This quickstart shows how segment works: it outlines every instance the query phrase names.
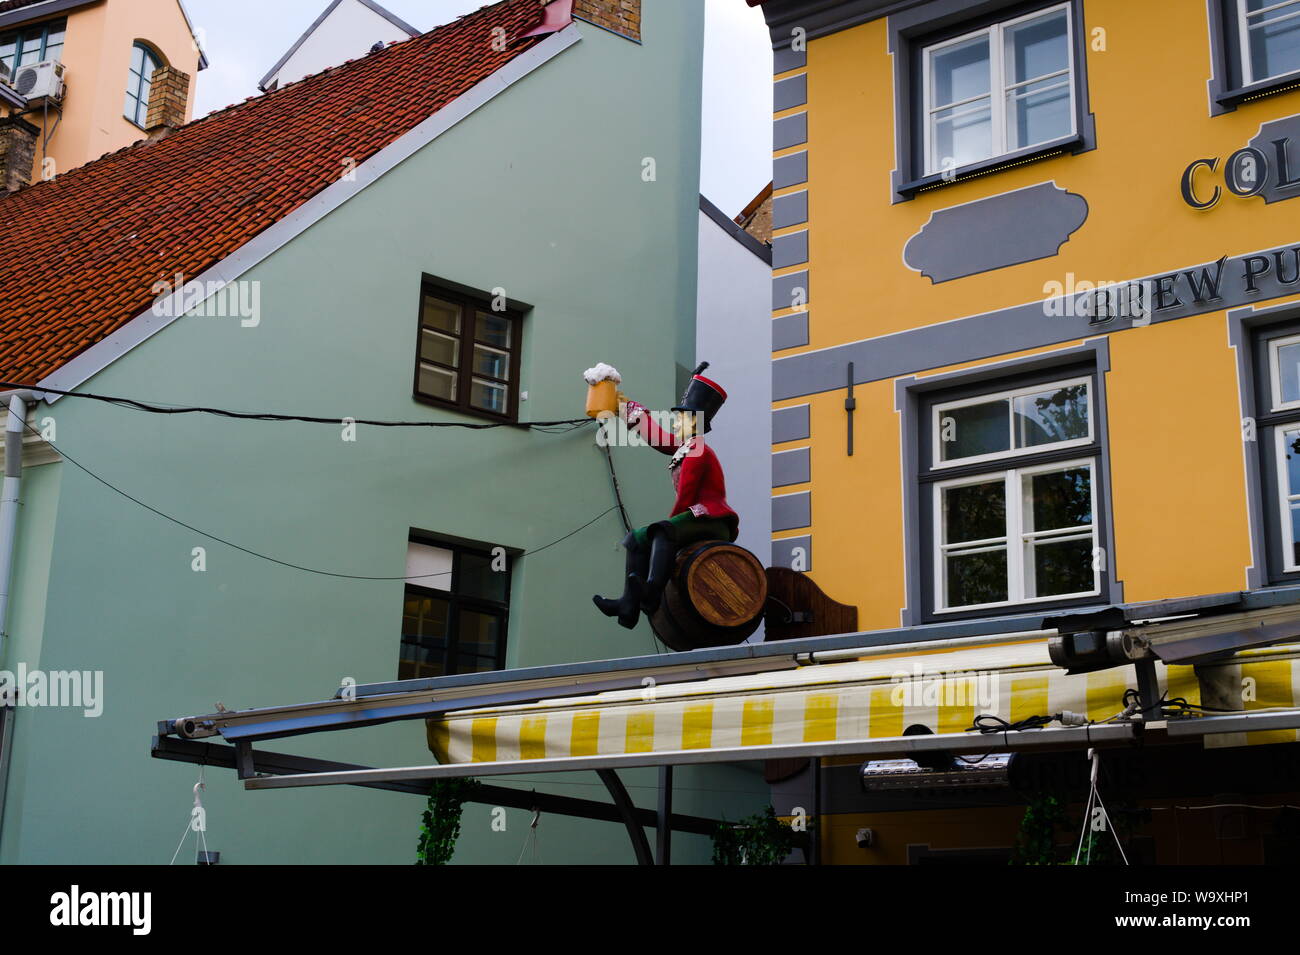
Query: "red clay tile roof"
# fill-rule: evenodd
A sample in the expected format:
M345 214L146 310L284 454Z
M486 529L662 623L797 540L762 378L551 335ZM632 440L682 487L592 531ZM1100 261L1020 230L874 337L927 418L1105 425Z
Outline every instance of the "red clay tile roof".
M519 38L542 18L540 0L505 0L428 33L193 122L160 141L140 143L0 199L0 381L35 383L152 306L154 283L181 273L191 281L343 176L347 159L362 163L543 38ZM494 29L505 29L506 50L493 50Z

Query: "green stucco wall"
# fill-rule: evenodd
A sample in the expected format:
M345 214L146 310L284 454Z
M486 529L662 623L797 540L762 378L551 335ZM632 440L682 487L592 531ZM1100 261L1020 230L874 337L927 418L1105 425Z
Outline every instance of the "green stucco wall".
M584 39L455 127L246 275L261 283L262 322L252 329L226 318L183 318L96 376L84 389L162 402L380 419L446 419L410 397L421 276L426 273L531 303L525 329L522 417L537 420L581 416L584 394L580 371L600 359L620 367L628 393L655 407L670 401L693 338L703 5L646 3L642 47L581 23ZM4 863L167 863L188 819L197 768L149 759L149 736L161 718L327 698L346 676L363 683L396 677L403 584L320 577L259 560L161 519L109 490L66 461L28 471L13 646L3 665L105 671L105 713L96 720L67 709L20 710L0 855ZM107 481L189 524L278 559L344 573L401 577L409 528L529 550L562 536L613 504L608 474L590 429L564 436L497 431L360 429L353 444L334 426L242 422L204 416L161 417L66 398L52 407L60 448ZM423 802L417 797L342 787L246 793L228 770L207 773L208 843L228 863L410 863ZM565 543L516 562L509 642L510 667L635 655L655 648L648 627L629 633L596 615L589 595L621 586L620 524L614 513ZM374 765L430 763L421 722L272 742L271 749ZM767 801L761 776L750 768L679 771L675 811L736 817ZM631 862L629 842L619 825L544 818L539 831L542 861ZM640 523L665 515L672 496L664 459L645 448L615 452L632 519ZM514 863L524 845L528 813L509 811L507 832L490 831L490 806L468 806L458 860ZM708 839L677 837L675 861L705 861ZM626 773L635 799L654 805L654 772ZM594 773L556 791L606 800ZM207 572L192 571L192 549L207 548ZM656 159L657 182L641 178L645 156ZM508 783L532 789L536 777Z

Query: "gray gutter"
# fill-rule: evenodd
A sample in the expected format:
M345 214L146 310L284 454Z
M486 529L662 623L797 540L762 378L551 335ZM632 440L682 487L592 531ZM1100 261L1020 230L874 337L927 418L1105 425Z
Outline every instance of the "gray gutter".
M99 2L99 0L43 0L43 2L20 8L0 15L0 28L21 24Z
M24 111L29 107L26 98L4 82L0 80L0 101L6 103L17 110Z
M307 29L259 82L258 87L265 93L267 84L271 81L285 64L301 47L306 41L335 10L343 0L334 0L324 11ZM399 18L373 0L358 0L365 6L405 32L411 37L419 36L422 32Z
M0 495L0 661L4 661L4 652L8 639L8 619L10 604L10 581L13 558L16 546L22 468L23 436L26 420L27 402L22 395L15 393L11 395L6 416L3 489ZM3 822L7 785L12 756L15 708L0 700L0 838L4 832Z
M699 209L741 245L770 266L772 262L772 250L770 246L756 239L748 233L703 195L699 196Z

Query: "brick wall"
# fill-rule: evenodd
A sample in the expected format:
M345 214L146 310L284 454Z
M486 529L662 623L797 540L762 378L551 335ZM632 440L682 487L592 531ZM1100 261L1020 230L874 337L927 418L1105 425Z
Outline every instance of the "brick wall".
M18 117L0 119L0 192L15 192L30 184L40 128Z
M145 125L146 129L152 131L161 127L178 128L186 123L186 111L191 75L171 67L164 66L154 71Z
M588 21L611 31L639 42L641 37L641 0L575 0L573 12L574 17Z

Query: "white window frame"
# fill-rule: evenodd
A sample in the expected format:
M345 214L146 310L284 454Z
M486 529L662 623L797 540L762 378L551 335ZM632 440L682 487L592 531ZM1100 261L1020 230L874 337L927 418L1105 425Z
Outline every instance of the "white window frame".
M935 483L933 493L933 539L935 614L954 613L1097 596L1101 594L1103 562L1096 559L1100 545L1097 500L1099 458L1088 457L966 477ZM1062 471L1079 467L1089 467L1092 523L1075 527L1025 532L1024 527L1023 478L1035 474ZM1086 531L1092 539L1093 588L1088 591L1027 597L1024 545L1029 539L1058 538L1065 540L1082 536ZM996 482L999 477L1004 481L1005 491L1006 535L999 537L953 544L944 544L946 526L943 505L943 491L948 488ZM947 607L947 551L957 549L964 553L979 552L980 545L987 545L990 550L1005 547L1007 553L1008 597L1005 601Z
M1260 16L1288 5L1292 0L1280 0L1257 11L1246 12L1246 0L1235 0L1236 6L1240 53L1242 68L1242 86L1248 86L1288 75L1297 71L1292 71L1260 77L1255 76L1255 66L1251 55L1249 39L1250 18L1255 17L1258 24ZM1277 23L1300 16L1300 6L1295 11L1277 19Z
M1092 376L1084 376L1075 378L1019 387L999 392L989 393L935 405L932 410L932 443L931 470L940 470L992 461L1023 457L1051 450L1090 445L1095 441L1095 415ZM1085 437L1021 448L1015 447L1015 431L1014 398L1085 384L1087 411L1088 433ZM1008 400L1010 407L1008 415L1009 447L1007 451L1000 451L947 460L942 457L942 433L943 411L993 402L1004 399Z
M1269 342L1269 359L1271 386L1272 411L1279 411L1300 408L1300 398L1290 401L1284 401L1282 393L1282 385L1279 360L1280 349L1288 345L1300 344L1300 334L1286 337L1274 339Z
M1284 571L1289 572L1300 571L1300 565L1295 560L1295 540L1291 518L1291 505L1300 502L1300 494L1291 494L1286 463L1285 434L1288 430L1300 431L1300 421L1275 426L1276 467L1278 484L1279 518L1281 529Z
M938 106L932 103L932 63L934 53L982 35L989 36L989 80L990 118L991 156L967 164L990 161L1049 142L1026 144L1010 148L1007 143L1006 124L1006 95L1014 88L1040 82L1059 76L1065 76L1070 90L1070 131L1063 138L1077 135L1077 65L1075 61L1074 28L1071 0L1063 3L1048 7L925 47L922 52L922 68L925 175L934 175L946 172L941 157L934 156L932 115L937 111L957 107L984 97L979 96ZM1065 10L1067 52L1069 61L1067 69L1019 83L1006 84L1004 30L1023 22L1042 17Z

